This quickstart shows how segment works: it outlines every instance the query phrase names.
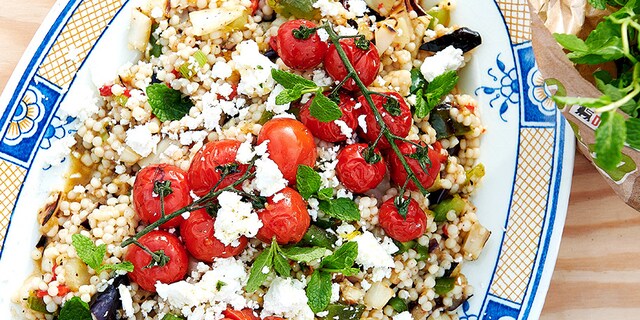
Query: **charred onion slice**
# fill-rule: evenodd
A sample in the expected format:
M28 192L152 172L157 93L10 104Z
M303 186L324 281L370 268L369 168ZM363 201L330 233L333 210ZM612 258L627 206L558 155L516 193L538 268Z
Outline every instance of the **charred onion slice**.
M453 46L455 48L460 49L464 52L468 52L478 46L482 43L482 39L479 33L464 27L456 30L451 33L442 36L431 41L427 42L420 46L420 49L425 51L436 52L443 50L449 46Z

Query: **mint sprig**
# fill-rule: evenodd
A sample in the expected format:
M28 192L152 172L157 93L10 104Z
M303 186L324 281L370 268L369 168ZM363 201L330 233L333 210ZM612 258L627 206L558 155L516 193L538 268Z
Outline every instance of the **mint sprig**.
M299 165L297 170L296 177L296 184L298 191L304 199L308 199L319 191L321 186L321 176L312 168L308 166L304 165Z
M73 297L64 303L57 318L60 320L92 320L92 315L88 304L80 299L79 297Z
M347 242L337 249L333 254L326 257L322 260L320 267L313 272L306 289L306 293L309 307L316 313L324 311L330 303L332 288L331 273L340 273L347 276L353 275L359 272L359 268L353 268L358 252L358 244L355 242Z
M285 88L285 89L276 96L276 104L280 105L292 102L301 98L303 94L310 93L316 93L309 108L311 116L322 122L330 122L339 119L342 115L342 111L336 103L323 94L323 88L319 87L312 81L295 74L275 69L272 69L271 73L274 80Z
M326 214L330 216L346 222L356 221L360 220L361 216L360 212L357 206L353 200L346 198L336 198L338 199L321 200L319 203L319 209L323 211Z
M133 264L127 261L116 264L102 264L106 253L106 245L102 244L97 247L90 238L80 234L74 234L72 237L72 244L81 260L90 267L95 270L97 274L98 274L104 270L120 270L130 272L132 272L134 268Z
M156 83L149 85L146 89L146 94L153 113L156 117L162 121L179 120L186 115L194 104L188 97L183 97L181 92L168 87L165 83Z

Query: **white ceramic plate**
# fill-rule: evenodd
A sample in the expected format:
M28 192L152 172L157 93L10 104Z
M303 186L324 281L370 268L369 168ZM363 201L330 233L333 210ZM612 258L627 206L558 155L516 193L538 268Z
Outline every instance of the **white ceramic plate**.
M536 319L541 311L557 255L569 195L574 151L573 137L549 97L549 91L537 69L530 42L529 15L526 0L461 0L454 12L452 21L480 32L484 42L474 53L471 62L463 70L461 86L463 91L476 94L487 131L482 143L480 160L486 167L486 178L474 198L482 224L493 232L480 260L466 264L465 273L475 289L475 295L460 308L460 319ZM137 58L136 53L127 49L127 33L133 2L118 0L60 0L54 7L29 47L0 99L0 180L3 186L0 208L0 315L12 315L10 298L33 269L30 253L38 239L36 219L37 210L43 203L49 190L60 185L68 160L56 157L50 146L74 132L75 119L62 116L59 110L61 103L81 103L96 93L96 85L113 77L118 67Z

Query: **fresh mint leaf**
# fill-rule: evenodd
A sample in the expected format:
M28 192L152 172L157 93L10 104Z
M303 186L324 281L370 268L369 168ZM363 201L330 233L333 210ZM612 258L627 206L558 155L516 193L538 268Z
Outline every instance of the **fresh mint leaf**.
M333 196L334 189L332 188L322 188L317 192L317 196L319 200L330 200Z
M346 222L356 221L360 220L360 212L357 206L353 200L346 198L336 198L338 199L322 200L319 204L319 208L325 213L330 216Z
M328 269L339 270L351 268L355 262L358 254L358 243L351 241L346 243L345 243L340 247L331 255L324 258L321 265L321 268Z
M86 264L93 269L98 273L102 270L101 266L106 252L106 245L104 244L96 246L91 239L83 235L79 234L73 234L72 237L72 244L76 251L79 258Z
M58 318L60 320L92 320L92 315L88 304L80 299L79 297L74 297L65 302L60 311Z
M596 9L602 10L606 9L607 0L588 0L588 3Z
M333 101L327 97L319 90L318 90L309 108L311 116L315 118L321 122L329 122L337 120L342 116L342 112L338 105Z
M554 33L553 35L556 41L565 49L572 51L576 51L585 52L589 50L588 46L586 45L584 41L576 36L577 35L570 34Z
M282 254L289 259L294 260L299 262L303 262L307 263L316 260L321 259L325 254L328 250L326 248L318 247L292 247L290 248L286 248L281 250Z
M427 116L435 106L430 106L427 102L424 97L423 89L419 89L416 93L416 103L414 107L415 111L415 115L420 118L423 118Z
M165 83L156 83L148 86L146 90L146 94L153 113L156 117L162 121L179 120L187 114L194 103L187 97L183 97L180 91L169 88Z
M154 23L152 26L152 30L150 34L149 42L151 46L149 53L149 55L155 57L159 57L162 53L162 45L159 44L158 41L159 40L155 33L158 27L158 23Z
M425 79L420 70L420 69L416 68L412 70L411 71L411 83L410 92L414 94L419 90L424 88L427 84L426 80Z
M305 199L309 199L310 197L318 192L321 186L321 176L312 168L308 166L304 165L299 165L297 170L296 177L296 185L299 193Z
M630 147L640 150L640 119L636 118L630 118L625 121L626 129L626 141Z
M161 319L164 320L185 320L185 318L181 316L177 316L172 314L167 314Z
M278 83L287 89L293 89L297 84L301 88L315 88L318 86L312 81L304 78L295 74L275 69L272 69L271 72L272 78Z
M610 111L601 114L601 122L595 133L595 139L596 163L601 167L606 170L614 169L620 162L622 158L621 153L627 136L624 117L614 111Z
M588 48L586 51L573 51L566 56L575 63L584 64L598 64L619 59L623 57L624 53L622 49L621 29L620 26L605 18L589 35L585 41Z
M307 285L306 292L308 300L308 304L312 311L316 313L324 311L330 303L332 291L332 287L331 274L326 272L320 271L316 269L311 276Z
M269 247L264 249L264 251L257 257L252 266L250 270L250 274L246 284L245 289L249 294L255 291L263 284L271 270L273 265L274 253L273 247Z
M428 85L424 93L424 98L427 104L427 113L431 111L441 100L447 94L454 89L459 79L459 77L455 71L449 71L440 75L433 79Z
M276 105L284 105L288 103L290 103L297 100L301 98L303 94L302 91L305 88L298 84L296 84L293 88L284 90L277 95L275 101Z
M278 252L274 254L273 261L275 271L282 277L289 277L291 274L291 267L288 262L288 260L284 257L283 257L281 253Z

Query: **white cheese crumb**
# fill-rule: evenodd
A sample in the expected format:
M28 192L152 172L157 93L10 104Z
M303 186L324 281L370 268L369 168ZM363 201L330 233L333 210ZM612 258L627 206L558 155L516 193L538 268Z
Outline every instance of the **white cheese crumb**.
M335 120L334 123L340 128L341 134L342 134L348 138L349 136L350 138L353 133L353 129L348 126L345 121L339 120Z
M260 53L257 43L252 40L247 40L242 42L236 46L236 50L233 55L232 58L240 75L240 82L238 83L237 92L252 97L263 96L272 91L276 83L271 76L271 70L278 67L266 57Z
M363 114L363 115L358 116L358 123L364 134L365 133L366 135L367 131L367 124L365 118L366 120L366 115Z
M73 135L69 135L62 138L63 139L56 140L51 143L51 147L43 152L44 154L42 157L44 167L49 166L56 166L62 163L66 156L70 155L70 148L76 144L76 141Z
M318 69L313 71L312 80L319 86L329 86L333 84L333 79L322 69ZM321 29L318 31L323 30L323 31L325 30Z
M211 75L215 80L215 78L224 80L225 79L226 79L232 75L232 69L226 62L222 61L217 61L213 66L211 70Z
M125 285L121 284L120 284L118 288L118 289L120 296L120 300L122 304L122 307L124 311L127 318L131 319L135 319L135 312L133 306L133 302L131 294L129 290Z
M318 28L317 33L321 41L325 42L329 39L329 35L325 29L319 29Z
M276 203L285 199L285 197L283 193L278 193L274 195L272 199L273 202Z
M313 221L317 221L319 206L319 201L315 198L309 198L307 202L308 202L309 208L308 207L308 212L310 216Z
M239 246L238 240L241 236L254 237L263 224L253 209L251 203L243 202L241 196L234 192L225 191L217 198L220 205L214 225L214 236L219 240L226 245Z
M288 319L309 320L314 320L314 313L307 304L308 300L304 289L305 285L302 281L289 278L286 279L278 277L272 283L264 297L263 310L261 316L262 318L272 315L280 316Z
M284 179L285 178L275 162L264 155L263 157L255 161L256 175L254 182L256 188L260 193L261 196L267 197L271 196L285 188L289 182Z
M126 133L125 143L135 152L141 156L145 157L155 151L157 145L160 140L160 137L152 134L147 125L139 125L127 130Z
M355 236L352 240L358 243L358 255L355 261L365 269L372 269L372 281L377 282L391 275L391 270L395 265L393 258L378 241L372 233L368 231L364 231L361 235Z
M341 3L335 1L327 0L317 0L313 5L313 7L319 9L322 16L327 17L335 17L341 14L345 10Z
M361 282L361 286L366 292L371 286L371 284L369 282L364 279Z
M350 26L342 26L340 25L335 27L336 31L340 36L354 36L358 34L358 30Z
M340 285L337 283L332 283L332 291L331 295L330 302L333 303L339 300L340 296Z
M349 9L349 11L355 15L357 17L361 17L365 15L365 13L369 11L367 4L364 0L348 0L347 2Z
M401 313L394 316L393 316L392 320L412 320L413 318L411 313L407 311L405 311Z
M271 271L270 270L268 266L264 266L261 271L263 274L267 274Z
M464 66L464 60L463 51L452 46L448 46L443 50L430 57L425 58L420 70L426 81L431 82L438 76L448 71L454 71Z
M189 211L187 211L181 214L182 218L186 220L189 219L191 212Z
M232 258L221 259L217 258L214 262L210 271L207 271L198 282L192 283L185 281L181 281L170 284L156 283L156 290L163 302L167 302L174 309L183 311L188 311L190 315L203 312L205 303L209 305L205 313L210 314L212 319L218 319L223 318L222 313L229 305L234 309L240 310L251 305L243 296L244 289L248 276L243 262ZM191 311L195 308L202 311ZM188 315L189 320L193 318Z

